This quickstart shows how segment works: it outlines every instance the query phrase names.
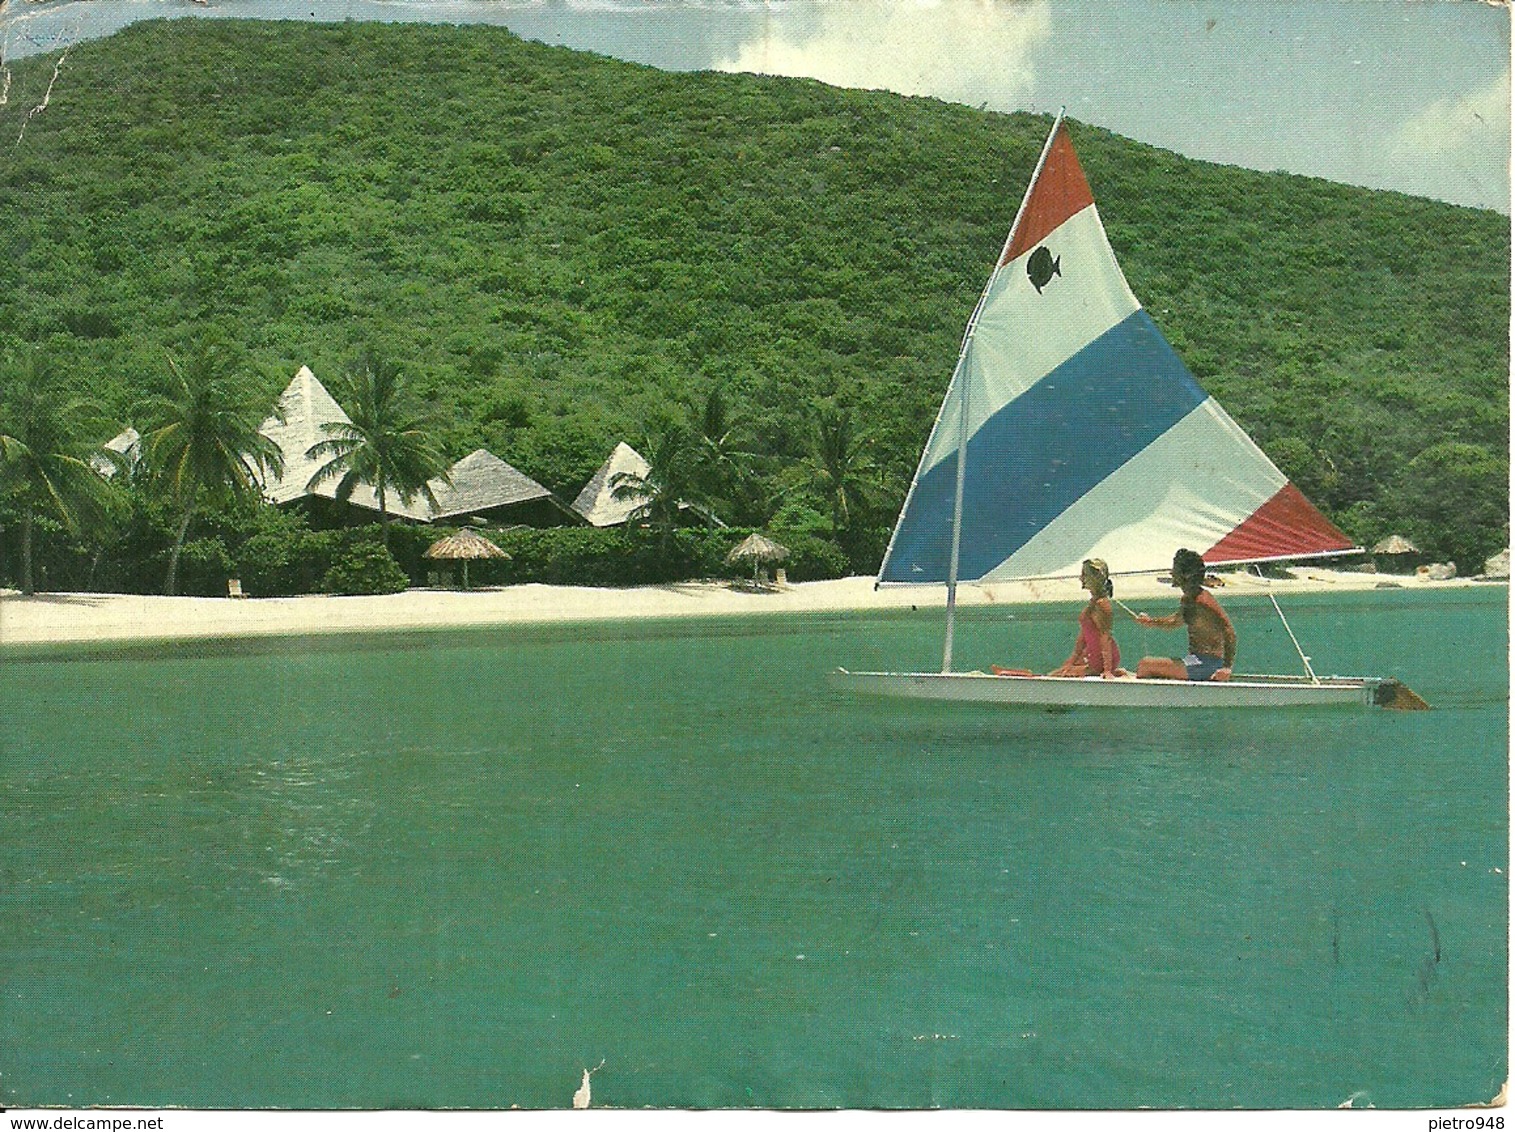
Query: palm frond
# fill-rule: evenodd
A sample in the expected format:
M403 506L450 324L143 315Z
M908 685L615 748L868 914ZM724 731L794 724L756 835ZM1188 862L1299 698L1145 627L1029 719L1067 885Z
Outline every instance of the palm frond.
M433 425L406 386L402 370L366 349L349 371L341 400L351 423L335 423L322 426L327 437L307 450L307 458L326 461L307 485L312 488L343 475L338 498L347 498L357 483L364 483L386 499L392 494L407 505L419 495L434 509L439 505L431 482L452 484L445 457L432 439Z

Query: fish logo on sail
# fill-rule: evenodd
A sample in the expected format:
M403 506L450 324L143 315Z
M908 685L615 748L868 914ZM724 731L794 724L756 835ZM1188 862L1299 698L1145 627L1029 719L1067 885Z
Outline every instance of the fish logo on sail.
M1054 275L1061 276L1060 265L1060 257L1054 257L1046 246L1037 248L1029 257L1026 268L1028 277L1039 295L1043 289L1048 284Z

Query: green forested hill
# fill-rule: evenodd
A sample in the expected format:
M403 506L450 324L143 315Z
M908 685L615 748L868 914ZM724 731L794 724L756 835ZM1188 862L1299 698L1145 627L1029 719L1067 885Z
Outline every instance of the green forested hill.
M79 389L101 398L119 416L163 375L165 354L213 322L226 330L276 393L301 363L328 380L368 344L396 357L441 412L443 445L453 457L484 445L570 498L619 439L632 440L721 389L742 447L761 454L756 488L728 505L749 524L827 507L790 468L812 449L817 403L849 408L875 480L856 556L875 554L907 485L955 360L961 333L1028 180L1048 122L917 99L755 76L669 73L521 41L501 29L180 20L142 24L69 52L46 109L21 125L54 74L54 57L21 62L0 115L0 346L45 342ZM1509 219L1500 215L1298 177L1208 166L1074 122L1073 135L1131 286L1199 379L1312 498L1359 540L1402 528L1441 553L1482 554L1507 544Z

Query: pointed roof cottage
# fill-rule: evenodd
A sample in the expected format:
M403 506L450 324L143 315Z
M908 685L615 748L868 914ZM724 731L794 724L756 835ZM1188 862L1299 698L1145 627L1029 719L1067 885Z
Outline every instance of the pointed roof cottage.
M263 484L263 494L272 504L284 504L310 494L306 485L321 463L306 456L308 448L327 438L322 426L329 423L350 423L349 417L307 366L302 365L277 402L280 412L264 421L258 430L278 446L283 456L283 473ZM328 485L317 493L330 499L334 494L334 485Z
M606 527L626 523L633 512L647 500L641 497L618 499L614 496L616 477L622 473L644 478L650 471L650 465L636 450L622 441L615 448L605 462L588 482L572 504L572 509L594 527Z
M101 447L119 455L128 471L134 470L141 457L141 436L135 428L128 427ZM89 463L98 474L107 479L113 478L118 470L118 464L101 453L90 455Z
M447 486L438 478L430 484L439 506L428 514L430 520L444 520L458 516L485 515L498 509L552 498L549 490L486 449L479 449L457 462L449 469L452 486Z
M421 495L406 503L393 492L387 493L386 504L389 514L423 523L465 516L521 519L550 524L569 514L547 489L486 449L478 449L450 467L450 487L439 478L429 482L438 504L434 510ZM324 425L350 422L350 418L307 366L302 366L277 402L282 413L265 419L259 431L279 446L284 458L284 473L263 483L263 495L276 506L313 495L334 500L338 480L327 481L312 491L306 486L325 461L307 458L308 449L329 437ZM373 512L378 510L377 495L372 486L356 484L349 503Z
M350 418L307 366L302 366L277 401L284 420L277 413L265 420L258 430L280 447L284 462L283 473L263 483L263 495L273 504L280 505L308 496L335 499L338 480L333 480L322 484L312 491L306 486L325 461L308 458L306 454L311 447L330 436L322 426L335 423L350 423ZM385 503L390 515L424 522L429 518L426 500L416 496L408 504L390 492ZM376 513L379 509L377 494L369 485L357 484L348 502Z

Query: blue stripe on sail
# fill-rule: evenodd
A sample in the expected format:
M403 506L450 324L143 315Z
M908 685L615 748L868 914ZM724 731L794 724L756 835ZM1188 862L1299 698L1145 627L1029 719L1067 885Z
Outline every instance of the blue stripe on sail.
M1202 403L1207 398L1143 309L1137 311L1060 365L986 421L968 443L959 575L964 580L979 579L1001 564L1065 510ZM942 582L948 574L956 460L944 459L917 482L908 512L880 579L887 582Z

